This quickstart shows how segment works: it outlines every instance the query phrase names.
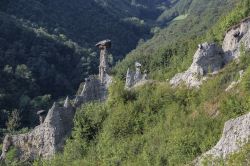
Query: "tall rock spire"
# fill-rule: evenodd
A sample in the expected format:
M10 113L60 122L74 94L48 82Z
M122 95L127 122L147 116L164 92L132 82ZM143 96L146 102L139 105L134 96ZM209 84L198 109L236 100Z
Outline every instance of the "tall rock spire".
M132 84L132 76L129 68L128 68L126 76L126 79L125 88L130 88Z
M135 83L139 82L142 78L141 69L142 65L138 62L135 62L135 66L136 70L134 77L134 81Z
M99 78L102 84L105 83L105 79L108 69L108 64L107 59L108 53L107 49L110 48L111 48L111 40L107 40L109 39L105 40L104 40L97 43L96 46L97 47L100 49L100 56L99 73Z
M64 108L67 108L72 107L70 101L69 102L69 98L68 95L64 103Z

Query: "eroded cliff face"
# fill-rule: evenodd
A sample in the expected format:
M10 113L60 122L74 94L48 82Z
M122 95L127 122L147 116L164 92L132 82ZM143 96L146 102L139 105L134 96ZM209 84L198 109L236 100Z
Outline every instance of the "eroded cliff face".
M85 83L81 92L79 96L78 94L74 100L74 105L77 107L85 103L98 100L98 101L102 101L106 100L108 93L108 87L111 85L112 81L112 77L107 74L106 74L104 78L104 83L101 83L97 76L89 76L89 77L85 79Z
M206 78L207 73L215 73L220 70L223 66L231 61L239 58L241 49L250 50L250 17L243 20L237 25L229 29L226 34L223 43L222 48L213 43L211 44L206 43L200 44L198 49L194 55L193 62L186 72L176 74L170 81L170 85L177 86L183 83L189 87L199 87Z
M228 62L234 59L240 58L239 57L241 48L250 49L250 17L243 20L237 25L228 30L225 36L222 47L225 54L226 62Z
M205 153L195 161L195 165L202 165L204 161L209 160L207 161L211 163L210 164L214 163L212 159L221 158L225 159L228 155L236 152L240 150L243 145L249 141L250 135L250 113L247 114L239 117L235 119L230 120L226 122L224 128L222 136L218 143L210 150Z
M44 122L40 125L35 128L30 132L25 134L15 135L7 135L4 140L1 158L4 159L7 151L12 146L18 149L18 154L19 152L20 159L24 160L31 159L35 159L36 157L40 157L47 158L51 156L56 152L62 149L65 139L70 133L71 129L73 126L73 122L72 120L74 116L75 110L70 104L68 100L66 100L64 106L65 107L60 107L55 103L49 111Z
M176 74L170 81L170 84L176 86L180 85L182 83L186 84L189 87L199 87L202 83L202 81L206 78L204 78L208 73L212 73L217 72L224 66L224 60L223 53L222 49L215 44L214 43L210 44L206 43L204 43L200 45L194 56L193 61L193 62L187 71L180 73Z

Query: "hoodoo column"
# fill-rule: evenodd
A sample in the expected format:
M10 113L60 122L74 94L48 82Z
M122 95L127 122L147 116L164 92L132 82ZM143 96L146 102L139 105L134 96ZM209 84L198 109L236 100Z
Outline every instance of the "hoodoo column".
M105 83L105 77L108 71L108 59L107 61L108 55L108 49L111 48L111 40L107 40L109 39L105 40L104 40L97 43L96 46L97 47L100 49L100 57L99 74L99 78L102 84Z

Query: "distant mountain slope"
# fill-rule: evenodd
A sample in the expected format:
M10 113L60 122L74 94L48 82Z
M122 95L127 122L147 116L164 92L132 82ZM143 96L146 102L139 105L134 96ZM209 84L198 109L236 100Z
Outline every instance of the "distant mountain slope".
M35 110L44 108L49 103L46 103L39 101L43 95L52 95L51 98L57 98L66 94L67 93L72 94L78 86L81 81L88 75L96 72L93 68L98 61L96 55L81 47L69 40L62 40L62 39L44 32L43 29L28 28L21 22L7 15L0 12L0 78L0 115L3 110L10 111L14 109L19 109L20 112L23 111L23 117L25 120L28 116L25 114L30 114L28 110Z
M94 0L99 3L105 8L112 13L114 13L121 17L137 17L144 20L149 20L153 21L161 14L163 10L171 6L173 0L156 0L152 1L146 0L125 0L121 1L117 0Z
M166 15L166 20L168 20L168 25L164 28L156 30L155 34L152 39L140 44L137 48L127 55L123 61L117 65L116 70L120 76L125 73L128 67L133 65L134 61L139 61L144 64L145 68L149 71L153 72L156 77L160 74L161 80L165 69L170 70L166 68L169 67L169 60L172 56L174 57L179 53L175 52L177 47L182 47L182 49L177 48L182 51L182 55L187 53L187 47L183 46L183 44L188 45L189 41L203 34L216 23L217 19L226 12L234 7L236 0L220 0L222 1L214 0L209 1L203 0L198 1L194 0L184 1L179 0L170 10L166 10L165 14L169 12L169 15ZM180 64L179 68L184 67ZM170 13L176 13L173 15Z
M110 38L113 42L115 46L113 49L114 59L120 59L129 51L135 47L139 39L149 34L149 29L144 25L137 25L122 21L124 15L122 11L131 8L126 2L120 2L113 6L113 3L108 3L108 6L102 6L102 4L92 0L71 0L73 1L57 0L52 1L46 0L21 0L19 1L11 0L6 3L2 9L4 12L26 22L29 22L31 26L40 27L44 28L51 34L61 34L65 35L72 40L87 48L93 48L93 45L100 40L107 38ZM118 11L122 14L117 15Z

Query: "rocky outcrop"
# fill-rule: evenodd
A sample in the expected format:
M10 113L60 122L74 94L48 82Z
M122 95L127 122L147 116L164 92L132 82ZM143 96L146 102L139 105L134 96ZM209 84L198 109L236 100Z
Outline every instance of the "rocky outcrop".
M206 43L202 43L204 44L199 45L199 47L195 54L193 59L193 63L191 65L188 70L183 73L180 73L176 75L170 80L170 84L174 86L177 86L183 83L190 87L198 87L203 83L201 82L205 79L204 76L205 76L209 73L213 73L217 72L223 67L225 63L224 62L223 50L215 44L214 43L210 44Z
M249 141L250 137L250 113L247 114L239 117L235 119L230 120L226 122L224 128L222 136L218 143L210 150L202 155L202 156L196 159L195 164L196 165L202 165L203 161L207 159L209 159L211 163L213 161L210 159L222 158L224 159L230 154L237 152Z
M63 106L59 106L56 102L48 112L48 115L45 110L38 111L40 121L40 125L36 127L31 131L29 133L16 135L7 135L4 140L3 144L2 153L0 157L0 161L1 160L5 159L7 153L11 146L15 147L18 151L18 155L21 160L32 160L37 157L48 158L52 157L55 153L63 149L63 146L68 136L70 136L73 126L73 119L75 114L75 110L80 106L85 103L92 101L104 101L108 94L108 88L112 82L112 77L109 76L107 72L108 67L106 61L107 52L107 48L111 47L111 40L105 40L98 43L97 46L100 50L100 57L99 76L90 76L85 79L85 83L82 91L80 95L77 95L73 101L73 106L68 96L66 99Z
M241 48L248 50L250 49L250 17L243 20L238 24L229 29L226 34L223 42L222 49L214 43L210 44L206 43L200 45L194 56L192 65L190 66L188 70L182 73L177 74L170 80L170 84L174 86L178 86L182 83L186 84L189 87L199 87L202 83L202 81L206 79L206 75L209 73L215 73L219 70L226 64L235 59L239 59Z
M4 140L1 158L4 159L7 151L12 146L18 149L19 157L23 160L30 159L34 159L37 157L42 157L47 158L51 156L56 152L62 149L64 144L65 138L70 135L73 124L73 120L72 122L74 116L75 110L69 103L64 103L65 107L60 107L56 102L54 104L47 114L45 121L30 132L25 134L15 135L7 135Z
M77 95L74 101L74 105L77 107L85 103L92 101L105 101L108 93L108 88L112 82L112 76L111 78L108 74L104 74L106 75L102 78L102 82L97 76L89 76L89 77L85 79L85 83L81 92L80 95Z
M141 73L141 69L142 65L138 62L135 62L135 66L136 70L135 72L131 72L130 69L127 70L126 79L125 85L125 89L129 89L135 87L139 85L141 85L147 82L147 73L145 70L143 74Z
M107 74L109 69L108 64L108 49L111 48L111 40L107 39L102 41L101 41L96 44L96 48L97 46L100 50L100 55L99 72L99 79L102 85L105 81L105 78Z
M228 30L225 36L222 47L225 53L226 61L228 62L234 59L237 59L240 55L240 51L242 46L246 49L250 49L250 17L243 20L237 25L234 26Z

